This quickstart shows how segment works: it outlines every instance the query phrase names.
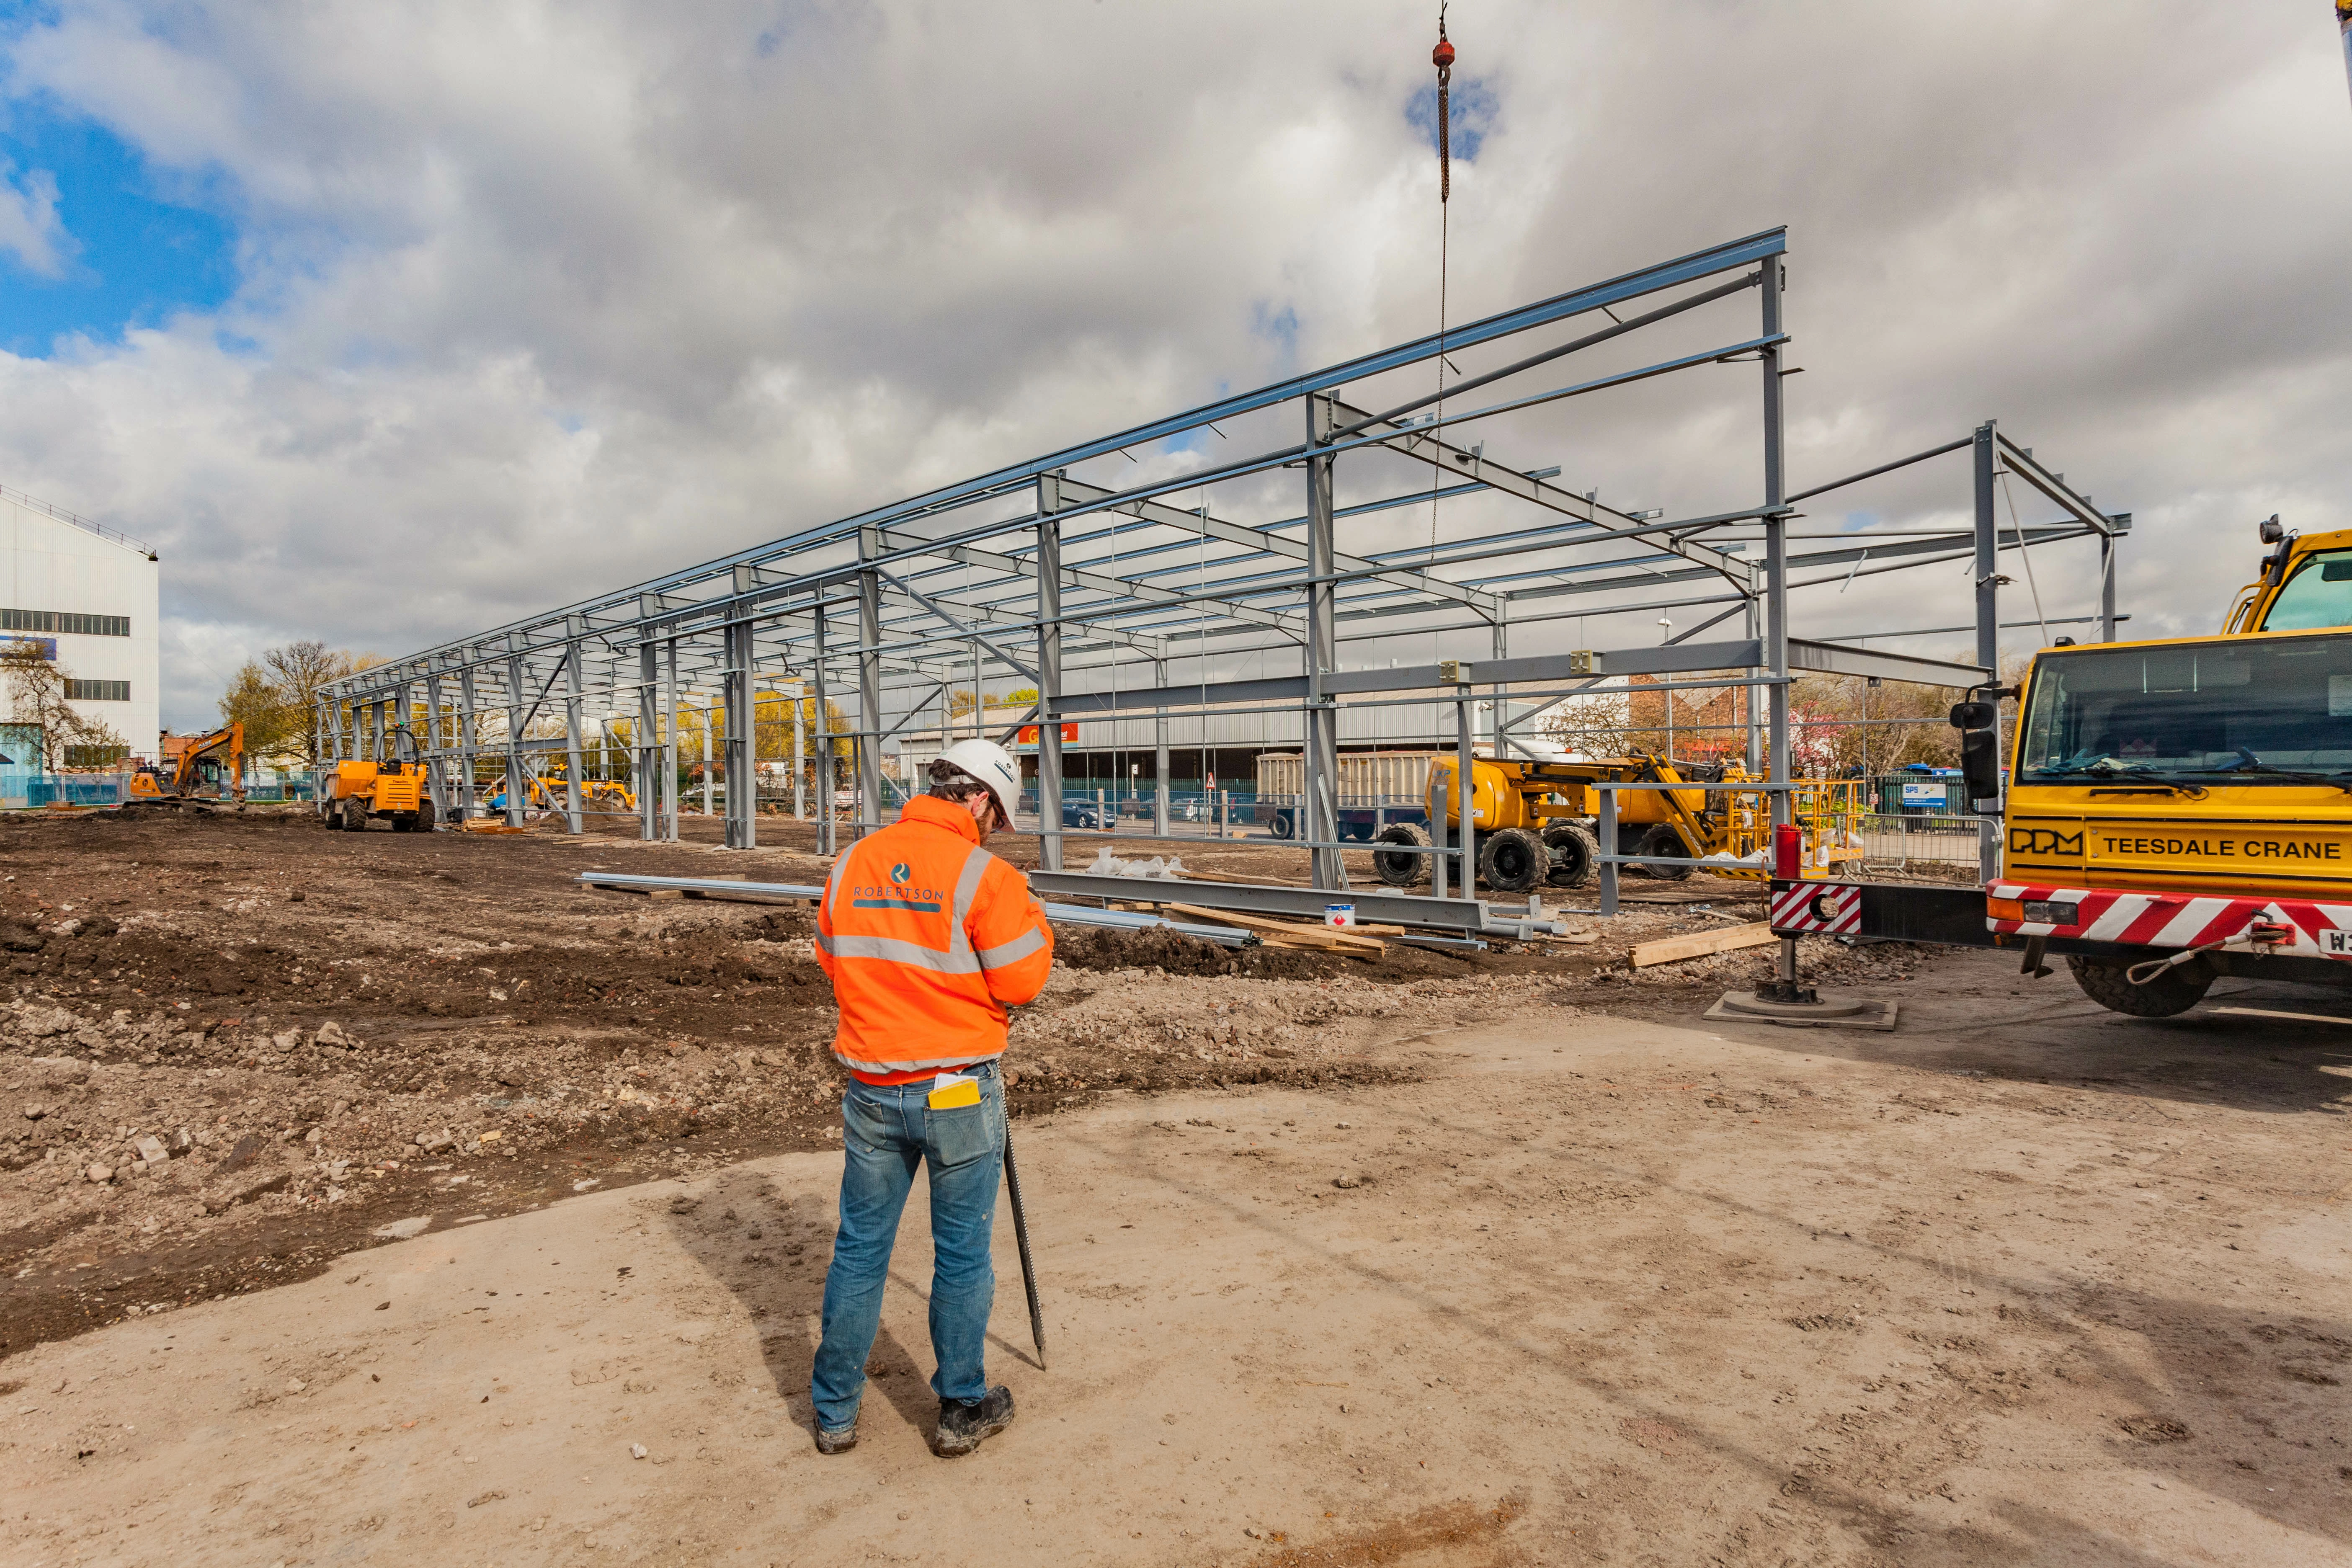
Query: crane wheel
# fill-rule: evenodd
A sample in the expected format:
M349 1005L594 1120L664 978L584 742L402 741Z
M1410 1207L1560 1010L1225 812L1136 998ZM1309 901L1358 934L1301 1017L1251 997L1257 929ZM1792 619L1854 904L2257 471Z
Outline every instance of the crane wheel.
M1524 892L1533 889L1547 877L1551 862L1549 850L1538 835L1524 828L1503 828L1486 837L1478 855L1479 872L1489 889L1498 892Z
M347 832L363 832L367 825L367 815L364 807L355 799L343 803L341 826Z
M1584 887L1592 878L1597 865L1598 845L1591 834L1580 826L1562 824L1546 828L1542 840L1550 856L1550 868L1546 879L1549 885L1564 888Z
M1376 848L1372 855L1375 872L1384 884L1395 887L1412 887L1427 882L1431 876L1431 856L1417 853L1384 852ZM1398 822L1385 826L1376 837L1375 844L1391 844L1425 848L1433 843L1430 834L1419 825Z
M2067 963L2082 992L2106 1009L2133 1016L2155 1018L2179 1016L2201 1001L2216 976L2210 964L2200 959L2168 969L2144 985L2132 984L2123 964L2108 965L2079 954L2067 956Z
M1636 868L1655 879L1672 881L1686 879L1693 872L1689 849L1675 828L1669 824L1661 823L1653 826L1643 837L1635 852L1646 858Z
M428 797L420 801L420 805L414 823L414 830L421 832L434 832L436 825L436 808L432 799Z

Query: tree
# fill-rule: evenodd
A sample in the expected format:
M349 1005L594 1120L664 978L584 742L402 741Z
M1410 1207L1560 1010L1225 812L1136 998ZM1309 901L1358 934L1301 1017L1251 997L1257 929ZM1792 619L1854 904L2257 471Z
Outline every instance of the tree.
M308 728L308 710L290 708L280 687L272 681L258 663L248 660L241 668L235 682L216 704L225 726L233 723L243 725L245 752L253 757L278 754L298 730Z
M1034 688L1021 688L1007 692L1001 700L1007 705L1025 706L1036 703L1039 700L1039 690Z
M57 662L45 657L39 645L20 640L0 654L0 681L5 681L14 722L38 726L44 770L56 773L66 763L69 748L104 747L113 750L119 757L129 750L122 737L103 721L80 714L66 699L68 675Z
M973 694L969 689L955 689L949 693L949 710L951 721L968 717L977 705L994 706L1005 700L992 694L982 693L978 704ZM1022 699L1024 702L1035 700L1035 694L1033 688Z
M304 639L266 651L257 672L249 663L220 706L225 719L231 718L230 702L243 688L249 673L257 673L265 684L274 689L281 719L273 745L297 752L308 765L316 766L321 760L314 714L322 689L331 682L382 662L375 654L331 649L321 640ZM247 721L247 749L258 754L268 749L256 737L253 722Z

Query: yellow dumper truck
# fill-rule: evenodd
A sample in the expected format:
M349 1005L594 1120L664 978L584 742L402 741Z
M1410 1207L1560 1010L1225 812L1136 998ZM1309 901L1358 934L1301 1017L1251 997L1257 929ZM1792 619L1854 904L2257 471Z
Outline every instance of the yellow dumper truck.
M429 787L425 763L414 756L414 742L404 730L395 729L387 744L393 755L383 761L345 760L337 762L319 796L318 808L329 826L349 831L364 831L374 818L386 819L395 832L432 831L436 826L436 806ZM404 740L411 753L404 761L399 754Z
M1788 935L1820 931L2020 949L2026 973L2047 973L2045 956L2063 955L2085 994L2112 1010L2144 1016L2169 1016L2194 1006L2219 975L2266 976L2352 987L2352 530L2298 540L2273 521L2264 524L2263 576L2239 594L2221 636L2042 649L2020 683L2004 796L1994 701L1979 700L1954 708L1969 795L1980 802L2002 799L2000 874L1979 890L1898 888L1792 879L1775 880L1774 927Z

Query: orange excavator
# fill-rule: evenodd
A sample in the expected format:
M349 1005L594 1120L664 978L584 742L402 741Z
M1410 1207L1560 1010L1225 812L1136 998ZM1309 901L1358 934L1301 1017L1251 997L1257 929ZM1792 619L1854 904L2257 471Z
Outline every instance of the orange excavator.
M189 740L174 760L162 766L152 763L142 764L131 779L131 796L134 801L201 798L242 800L243 724L234 722L212 733Z

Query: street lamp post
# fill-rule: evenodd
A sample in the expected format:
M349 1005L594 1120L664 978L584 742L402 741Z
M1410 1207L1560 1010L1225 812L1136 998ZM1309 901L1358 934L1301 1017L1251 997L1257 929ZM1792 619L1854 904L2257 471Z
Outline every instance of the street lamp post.
M1674 694L1670 687L1661 693L1664 702L1666 742L1666 759L1670 765L1675 761L1675 737L1673 707ZM1662 627L1662 646L1670 643L1673 625L1669 617L1662 616L1657 622Z

